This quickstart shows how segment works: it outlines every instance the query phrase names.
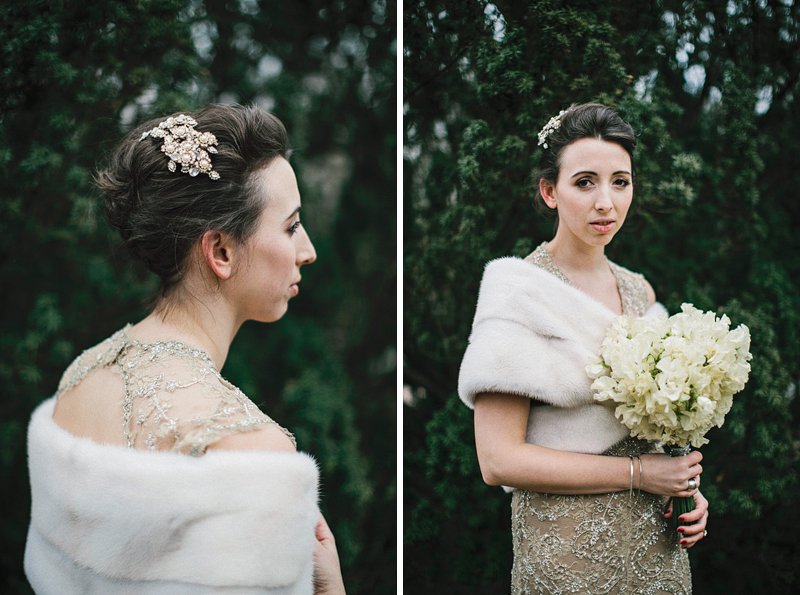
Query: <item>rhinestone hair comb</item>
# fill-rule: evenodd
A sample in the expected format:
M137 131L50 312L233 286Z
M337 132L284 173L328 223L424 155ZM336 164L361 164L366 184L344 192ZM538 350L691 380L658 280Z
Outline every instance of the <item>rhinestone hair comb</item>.
M197 123L192 117L182 114L168 118L160 123L157 127L141 134L140 142L148 137L162 139L161 151L165 153L169 159L167 166L171 172L175 172L180 164L180 172L195 177L201 173L206 173L211 180L217 180L221 177L213 168L211 161L211 154L218 154L216 147L218 142L215 136L209 132L202 132L195 130Z

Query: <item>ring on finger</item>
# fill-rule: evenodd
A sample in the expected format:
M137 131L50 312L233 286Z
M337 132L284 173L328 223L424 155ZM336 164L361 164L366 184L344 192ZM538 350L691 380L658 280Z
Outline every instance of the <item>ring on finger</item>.
M688 491L694 492L697 488L697 482L695 478L690 478L688 481Z
M703 535L703 537L707 537L708 533L708 531L706 530L704 530Z

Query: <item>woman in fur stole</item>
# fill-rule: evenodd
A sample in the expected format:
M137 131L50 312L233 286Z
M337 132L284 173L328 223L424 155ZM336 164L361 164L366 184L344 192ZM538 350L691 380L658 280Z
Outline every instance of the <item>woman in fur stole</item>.
M314 459L297 451L293 435L266 415L220 374L234 336L245 320L276 321L285 314L290 299L298 294L302 267L315 261L315 250L300 222L300 199L285 130L279 119L255 107L213 105L192 114L178 114L142 124L122 141L105 169L97 177L110 223L119 230L129 250L162 280L162 291L150 315L82 353L65 372L55 395L34 411L28 437L32 508L25 558L26 575L37 594L157 594L204 593L343 594L344 590L334 539L317 506L318 472Z
M469 344L460 369L459 394L466 405L473 408L477 454L485 483L512 491L513 593L691 593L691 577L686 550L704 537L709 504L699 491L702 455L696 451L685 457L671 458L646 441L630 438L628 430L614 417L613 406L594 402L585 366L596 356L607 327L616 315L648 316L666 313L645 278L607 260L603 251L622 226L633 197L635 135L631 128L613 109L597 104L582 104L561 112L539 133L541 155L539 189L544 204L558 213L558 226L553 240L542 244L526 258L501 258L486 265ZM682 516L676 532L669 528L669 497L694 497L697 509Z

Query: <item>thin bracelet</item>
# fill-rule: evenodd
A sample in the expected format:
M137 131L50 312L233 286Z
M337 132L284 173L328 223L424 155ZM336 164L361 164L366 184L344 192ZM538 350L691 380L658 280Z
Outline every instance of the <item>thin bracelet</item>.
M643 464L641 459L637 454L636 459L638 460L639 466L639 480L638 484L637 491L641 492L642 481L643 475Z
M629 455L630 467L630 479L629 494L629 498L632 498L633 492L634 470L633 456Z

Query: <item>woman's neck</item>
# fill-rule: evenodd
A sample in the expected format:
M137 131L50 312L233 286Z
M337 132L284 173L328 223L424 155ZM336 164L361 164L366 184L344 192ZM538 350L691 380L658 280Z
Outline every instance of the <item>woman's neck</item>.
M221 370L226 360L230 345L241 324L237 322L221 301L209 303L198 300L183 300L178 302L162 302L145 318L131 328L130 336L145 342L170 339L177 340L202 349L208 353L218 370Z
M582 242L571 242L557 234L545 247L553 259L560 268L584 274L599 273L608 271L608 262L604 252L604 246L592 246Z

